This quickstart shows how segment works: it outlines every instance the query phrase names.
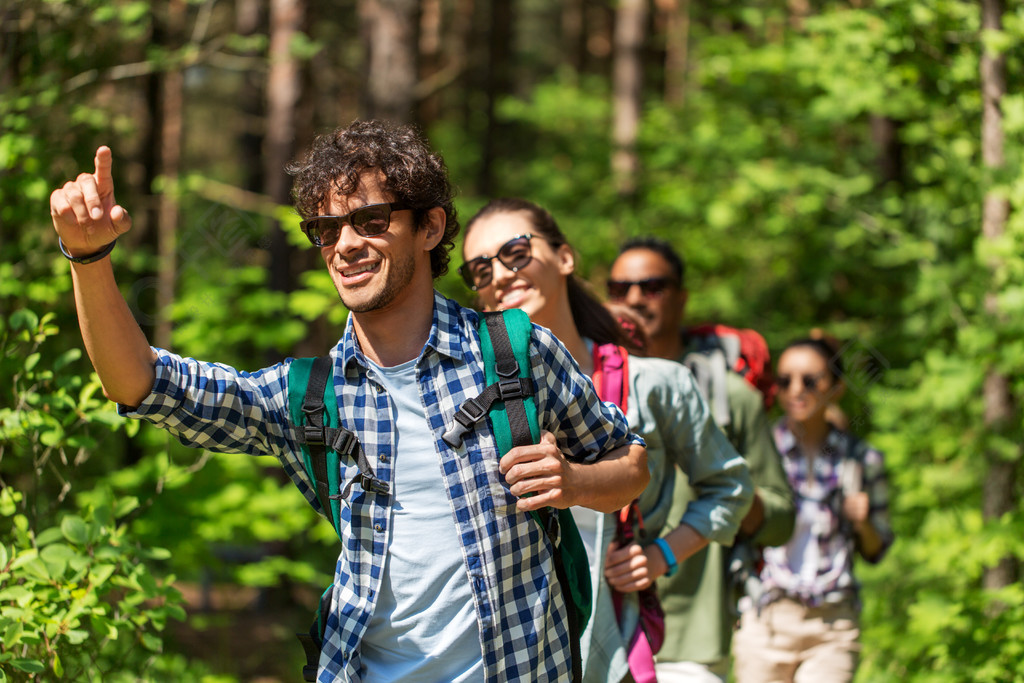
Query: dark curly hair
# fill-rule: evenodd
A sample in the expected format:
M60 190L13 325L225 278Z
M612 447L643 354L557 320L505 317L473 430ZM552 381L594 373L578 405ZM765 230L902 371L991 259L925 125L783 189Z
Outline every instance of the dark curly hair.
M292 195L296 210L304 218L320 215L332 194L349 195L358 187L361 173L368 169L377 169L384 175L383 190L393 196L393 200L413 206L416 229L422 228L428 209L442 207L446 215L446 225L442 241L430 252L432 274L435 279L447 272L450 255L459 226L447 169L441 156L433 152L416 128L377 120L357 121L344 128L340 128L331 133L318 136L300 159L288 165L286 171L295 177Z

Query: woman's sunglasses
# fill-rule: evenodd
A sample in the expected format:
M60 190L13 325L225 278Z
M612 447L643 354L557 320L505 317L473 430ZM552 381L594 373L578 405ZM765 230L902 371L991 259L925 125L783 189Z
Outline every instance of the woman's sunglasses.
M493 280L493 260L497 259L505 268L514 273L531 262L532 256L530 241L532 234L517 235L501 246L495 256L482 256L474 258L460 266L458 271L469 288L474 291L487 287Z
M779 375L775 380L775 384L783 391L788 391L795 378L799 378L802 382L802 386L807 390L812 392L818 390L819 386L824 382L825 376L820 375L799 375L795 377L790 375Z
M668 288L674 284L674 279L663 277L657 277L639 281L631 281L609 280L607 284L607 288L609 296L612 300L624 300L633 286L639 286L644 297L649 298L653 298L659 296Z
M391 212L414 208L399 202L391 202L364 206L342 216L327 215L314 217L301 221L300 226L312 244L318 247L328 247L337 243L344 225L349 223L357 233L364 237L374 237L387 231L390 225Z

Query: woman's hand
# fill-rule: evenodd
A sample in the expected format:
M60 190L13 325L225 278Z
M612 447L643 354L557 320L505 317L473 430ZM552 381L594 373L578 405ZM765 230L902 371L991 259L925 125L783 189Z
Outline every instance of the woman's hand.
M635 543L620 547L613 543L609 546L605 560L605 577L611 587L618 592L624 593L640 591L652 585L656 579L667 572L668 566L658 546L653 544L645 549Z

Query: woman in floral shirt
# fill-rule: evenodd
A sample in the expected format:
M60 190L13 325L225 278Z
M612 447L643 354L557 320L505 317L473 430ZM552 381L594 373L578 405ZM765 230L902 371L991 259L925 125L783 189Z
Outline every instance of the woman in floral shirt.
M844 389L842 360L823 339L802 339L788 345L779 358L776 379L785 416L774 428L775 440L797 500L797 520L792 539L784 546L765 549L762 579L765 591L760 602L745 611L734 643L736 679L740 683L756 683L764 681L814 681L818 683L851 682L859 660L859 612L858 587L852 572L855 552L870 562L879 561L893 540L888 517L888 495L882 454L855 436L832 425L825 416L830 402L838 399Z

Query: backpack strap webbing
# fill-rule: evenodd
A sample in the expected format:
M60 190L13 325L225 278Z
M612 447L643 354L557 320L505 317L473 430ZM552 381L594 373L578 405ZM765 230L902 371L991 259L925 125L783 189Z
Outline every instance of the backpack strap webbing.
M489 417L499 450L503 454L515 446L537 443L540 439L537 411L530 379L529 345L533 324L521 309L511 309L503 312L482 314L480 332L485 368L485 380L490 388L515 381L529 382L530 393L523 396L511 396L489 409ZM567 620L573 681L582 681L582 663L580 639L589 614L583 615L577 603L583 599L589 608L591 591L589 581L583 594L579 585L570 579L564 556L564 549L559 542L559 529L563 532L562 543L568 543L569 527L578 534L569 510L556 510L547 507L530 512L547 535L552 548L552 557L557 580L562 588L568 614ZM579 572L573 572L580 579Z
M339 424L339 415L333 383L333 362L329 355L315 358L293 359L289 371L289 409L297 430L297 440L303 448L305 470L313 483L316 495L325 516L335 529L340 539L342 535L339 523L340 501L348 496L354 483L358 483L365 492L389 494L390 485L376 477L355 434ZM340 478L340 461L349 458L356 460L358 472L342 489Z
M288 385L288 399L289 415L296 429L296 439L302 448L304 468L310 479L322 513L335 530L340 540L344 541L340 524L340 501L348 496L353 484L358 482L366 492L389 494L389 484L376 478L355 434L341 426L333 380L333 362L329 355L315 358L295 358L289 366ZM296 634L305 651L306 663L303 668L304 681L314 681L316 677L333 584L322 595L317 615L308 632ZM341 489L340 464L342 458L356 460L358 472L339 493L333 493Z

